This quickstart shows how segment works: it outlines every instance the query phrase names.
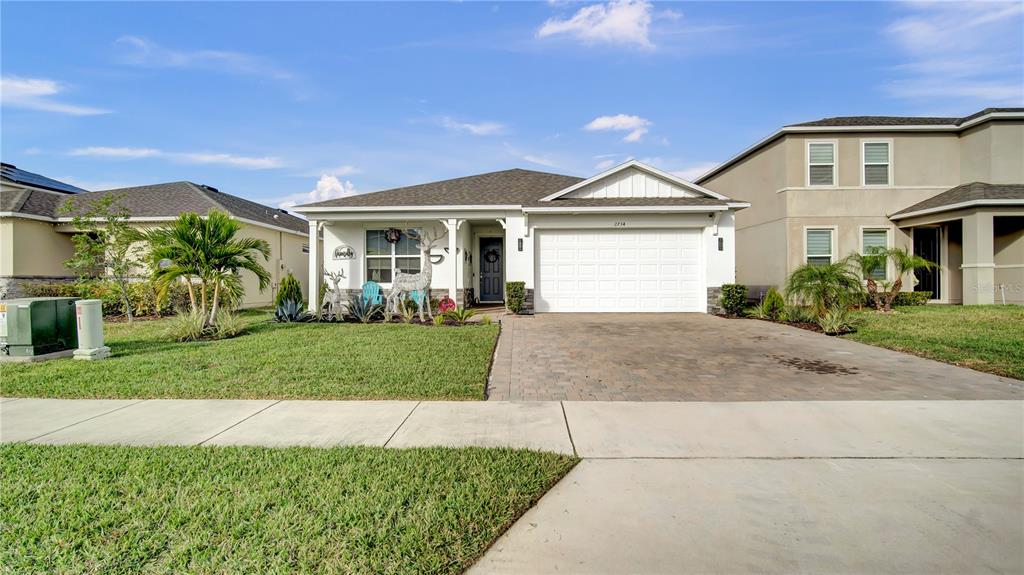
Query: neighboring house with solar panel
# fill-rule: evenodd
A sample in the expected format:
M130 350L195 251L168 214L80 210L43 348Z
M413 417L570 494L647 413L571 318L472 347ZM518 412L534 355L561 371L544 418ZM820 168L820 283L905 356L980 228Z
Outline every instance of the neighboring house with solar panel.
M270 259L264 264L272 278L271 288L260 293L255 275L243 271L244 295L242 307L254 307L272 304L280 280L290 271L299 279L306 295L309 251L307 221L283 210L270 207L219 191L212 187L185 181L92 192L3 163L0 183L0 298L22 297L28 285L73 281L77 279L62 264L73 255L71 217L61 208L70 200L80 207L107 195L116 195L118 204L131 214L130 221L142 227L151 227L173 220L182 212L207 213L212 210L225 211L243 224L242 236L265 239L272 249Z
M935 302L972 304L1024 302L1024 108L990 108L966 117L839 117L786 126L697 179L695 183L719 193L748 200L753 206L736 214L736 281L752 287L755 295L772 286L782 286L791 270L805 263L832 262L875 245L904 247L939 264L934 270L918 272L917 282L905 277L904 290L931 291ZM888 269L884 279L893 280L894 270Z

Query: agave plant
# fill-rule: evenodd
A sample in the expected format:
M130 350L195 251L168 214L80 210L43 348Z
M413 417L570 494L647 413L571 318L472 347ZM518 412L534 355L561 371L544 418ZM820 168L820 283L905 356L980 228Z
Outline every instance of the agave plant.
M476 310L472 308L458 307L445 313L446 316L454 321L459 325L463 325L476 314Z
M416 315L417 311L415 305L410 301L399 303L399 314L403 322L408 324L412 322Z
M282 323L301 323L313 321L314 316L303 308L302 303L295 300L290 299L282 302L275 310L275 321Z
M355 318L358 321L362 323L371 323L375 318L383 309L383 305L370 303L370 301L361 297L356 297L348 302L347 307L348 314Z

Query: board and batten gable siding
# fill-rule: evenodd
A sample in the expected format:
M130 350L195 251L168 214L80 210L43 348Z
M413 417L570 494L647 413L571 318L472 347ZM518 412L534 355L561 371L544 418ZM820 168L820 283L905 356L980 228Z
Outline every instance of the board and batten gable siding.
M604 198L670 198L701 197L698 193L691 191L635 168L630 168L599 180L567 194L565 198L587 199Z

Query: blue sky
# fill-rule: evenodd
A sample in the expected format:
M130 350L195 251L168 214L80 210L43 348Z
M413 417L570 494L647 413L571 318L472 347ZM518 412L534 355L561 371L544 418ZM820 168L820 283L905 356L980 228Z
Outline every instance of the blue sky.
M616 3L525 2L399 3L2 3L2 157L5 162L94 189L189 179L275 206L515 167L588 176L633 156L690 179L785 124L838 115L965 115L989 106L1024 105L1024 3L710 3Z

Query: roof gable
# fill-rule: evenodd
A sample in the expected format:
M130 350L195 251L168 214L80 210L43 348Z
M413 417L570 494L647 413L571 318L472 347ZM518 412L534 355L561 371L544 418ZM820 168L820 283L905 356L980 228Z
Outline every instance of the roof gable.
M635 160L630 160L604 172L579 182L541 199L544 202L573 199L626 198L711 198L728 201L726 197L669 173Z

